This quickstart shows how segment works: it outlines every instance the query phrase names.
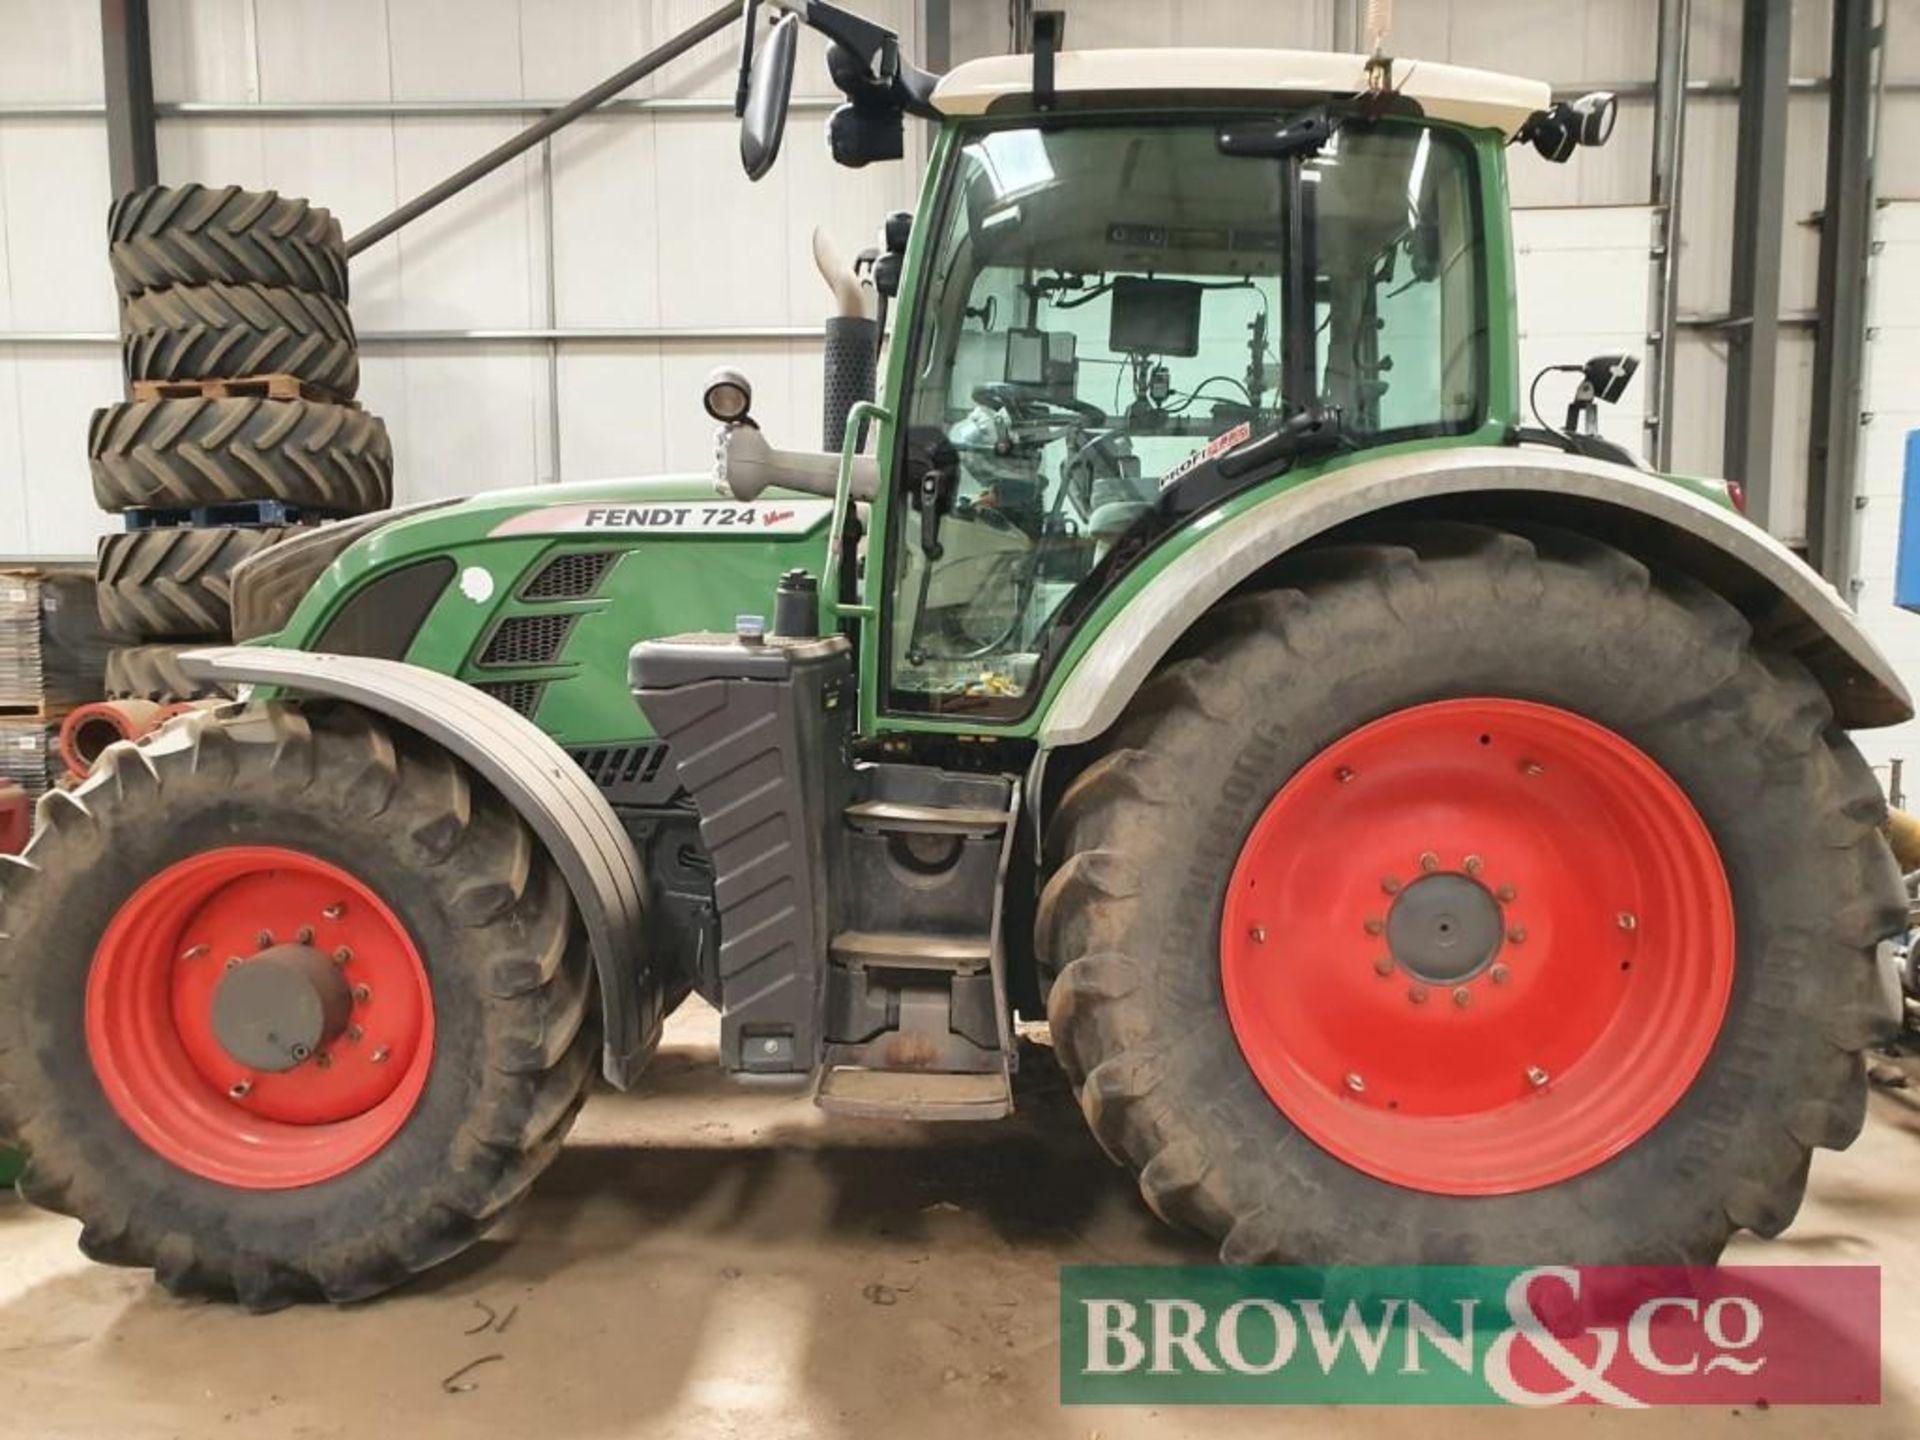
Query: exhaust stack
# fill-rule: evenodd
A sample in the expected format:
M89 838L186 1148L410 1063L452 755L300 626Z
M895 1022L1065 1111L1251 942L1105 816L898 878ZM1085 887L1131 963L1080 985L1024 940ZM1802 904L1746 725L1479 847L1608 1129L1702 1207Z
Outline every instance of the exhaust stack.
M878 338L878 324L869 312L871 291L851 263L845 262L823 230L815 228L812 241L815 263L834 296L836 312L825 321L823 359L823 410L822 451L837 455L842 449L847 416L855 404L875 397Z

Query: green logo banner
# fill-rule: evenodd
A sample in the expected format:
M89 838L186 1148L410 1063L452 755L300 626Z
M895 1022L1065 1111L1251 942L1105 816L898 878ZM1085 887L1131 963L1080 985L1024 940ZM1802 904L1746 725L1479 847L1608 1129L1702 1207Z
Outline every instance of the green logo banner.
M1873 1267L1537 1267L1358 1268L1068 1267L1061 1276L1061 1396L1064 1404L1489 1405L1848 1404L1879 1402L1879 1271Z

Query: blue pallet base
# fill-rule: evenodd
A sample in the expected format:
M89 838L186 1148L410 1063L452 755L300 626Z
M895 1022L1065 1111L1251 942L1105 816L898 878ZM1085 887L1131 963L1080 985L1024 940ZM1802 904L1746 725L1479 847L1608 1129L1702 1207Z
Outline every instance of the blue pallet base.
M278 501L241 501L178 509L131 509L122 513L125 526L130 531L190 527L198 528L219 527L263 528L302 524L333 518L330 514L310 510Z

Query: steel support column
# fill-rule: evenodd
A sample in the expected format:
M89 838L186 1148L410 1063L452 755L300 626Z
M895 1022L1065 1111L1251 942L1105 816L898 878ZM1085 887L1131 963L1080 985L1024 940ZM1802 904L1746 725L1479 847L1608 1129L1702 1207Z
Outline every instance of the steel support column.
M101 19L105 109L111 188L114 196L158 183L155 125L147 0L101 0Z
M1655 212L1656 235L1652 261L1647 391L1653 407L1646 421L1649 457L1660 470L1672 465L1678 305L1678 266L1682 233L1681 206L1691 0L1660 0L1654 102L1654 134L1649 201Z
M1863 405L1862 385L1867 309L1867 274L1872 245L1875 112L1882 32L1875 22L1873 0L1833 0L1826 187L1821 225L1816 306L1817 324L1807 478L1807 537L1809 558L1845 594L1851 577L1852 530L1855 511L1855 483Z
M1792 0L1745 0L1742 29L1742 62L1732 255L1725 432L1722 474L1745 484L1750 515L1765 528L1775 531L1786 518L1778 513L1774 481L1773 443L1782 262Z

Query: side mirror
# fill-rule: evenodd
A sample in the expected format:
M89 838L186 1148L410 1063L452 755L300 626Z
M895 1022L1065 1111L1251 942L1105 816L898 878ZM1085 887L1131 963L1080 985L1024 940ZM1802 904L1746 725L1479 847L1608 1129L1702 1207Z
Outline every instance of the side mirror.
M800 15L790 10L776 22L753 62L743 112L739 154L748 179L756 181L765 176L777 160L786 124L797 55Z

